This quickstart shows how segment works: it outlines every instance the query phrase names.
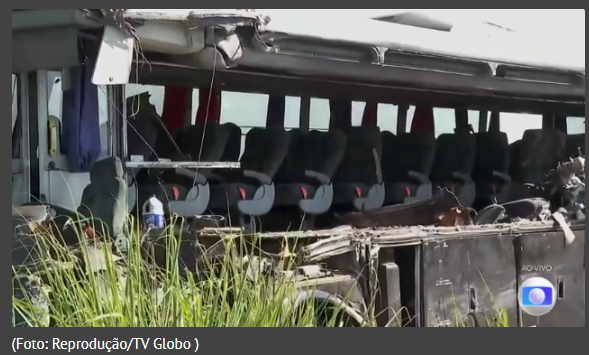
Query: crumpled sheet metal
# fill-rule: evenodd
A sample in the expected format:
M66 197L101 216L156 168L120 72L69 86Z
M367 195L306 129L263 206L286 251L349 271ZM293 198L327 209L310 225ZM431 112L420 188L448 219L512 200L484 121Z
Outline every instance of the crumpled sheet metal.
M249 25L265 25L270 22L270 18L261 14L254 9L117 9L124 19L128 20L145 21L196 22L202 21L203 23L210 24L225 25L230 24L238 26Z

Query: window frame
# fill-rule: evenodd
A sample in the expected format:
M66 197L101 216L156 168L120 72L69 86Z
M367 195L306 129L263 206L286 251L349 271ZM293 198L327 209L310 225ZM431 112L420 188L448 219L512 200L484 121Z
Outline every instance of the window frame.
M12 134L12 151L13 169L13 173L15 173L15 160L20 161L22 154L22 146L21 148L22 140L22 124L20 105L21 100L20 99L21 94L20 92L21 86L19 82L19 76L15 74L12 74Z

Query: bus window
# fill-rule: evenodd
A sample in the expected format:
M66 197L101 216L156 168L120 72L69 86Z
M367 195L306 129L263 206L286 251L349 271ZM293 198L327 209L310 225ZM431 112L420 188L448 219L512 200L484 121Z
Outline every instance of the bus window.
M479 111L475 111L469 110L468 113L468 119L469 125L471 125L475 133L480 131L479 122L480 124L480 113Z
M353 103L352 101L352 125L353 127L357 127L362 125L362 120L364 115L364 111L366 106L366 102L358 102L354 101Z
M233 123L240 127L242 131L242 135L241 154L243 154L245 146L245 137L251 128L265 127L267 119L269 99L269 95L254 93L230 92L223 92L221 108L221 123ZM300 114L300 98L296 97L286 97L286 102L284 122L285 129L299 128Z
M454 134L456 126L456 115L455 110L451 109L441 108L434 108L434 119L436 138L443 134Z
M301 97L286 97L285 121L284 123L286 129L300 128L300 119Z
M165 88L161 86L143 85L137 84L127 84L125 87L125 99L147 92L150 94L150 102L156 109L157 113L161 116L163 111L164 98L164 94ZM198 103L198 90L194 90L196 91L196 98L193 97L193 103L195 99ZM196 117L196 113L194 113L193 117ZM130 115L131 113L127 113Z
M381 131L387 131L391 132L395 134L397 133L398 111L398 106L393 105L389 104L378 104L378 125Z
M454 134L456 126L456 110L448 108L434 108L434 121L436 138L443 134ZM479 132L479 112L468 110L468 122L472 127L475 132ZM415 107L410 105L407 115L407 131L410 131L415 113Z
M241 154L243 154L245 145L245 137L251 128L260 127L265 127L269 96L264 94L257 94L234 92L223 92L221 106L221 119L220 123L233 123L240 127L242 131Z
M312 98L310 104L310 130L318 130L325 131L329 130L330 124L330 119L331 111L330 107L329 100L323 99Z
M242 154L244 149L245 136L250 129L256 127L265 127L268 107L269 95L264 94L233 92L225 91L222 94L221 105L221 114L220 123L234 123L242 129ZM155 108L157 113L161 116L163 111L165 96L165 86L157 86L134 84L128 84L126 87L126 98L141 94L147 92L150 94L150 102ZM300 98L296 97L286 97L285 124L285 129L299 128L300 112ZM195 123L199 106L200 96L200 89L193 89L191 103L191 124Z
M266 119L269 96L264 94L256 94L233 92L223 92L222 96L221 119L221 123L233 123L243 128L261 127L265 127L266 123Z
M316 130L325 131L329 130L330 125L331 111L329 100L325 99L311 98L310 123L310 130ZM354 101L352 104L352 126L361 126L366 104L365 102L360 102Z
M533 129L542 129L542 115L509 113L500 113L500 130L508 135L508 139L510 144L521 139L525 131Z
M242 135L241 154L243 154L245 146L245 137L251 128L265 127L267 119L269 99L269 95L265 94L234 92L223 92L221 108L221 123L233 123L240 127L242 131ZM300 127L300 111L301 99L298 97L286 97L285 115L284 120L284 128L288 130Z
M570 134L585 134L585 118L583 117L568 117L567 120L567 133Z

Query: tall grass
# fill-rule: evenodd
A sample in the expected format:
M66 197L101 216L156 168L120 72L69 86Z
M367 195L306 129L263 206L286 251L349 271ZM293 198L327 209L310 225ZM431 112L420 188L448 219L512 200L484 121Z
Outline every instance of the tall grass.
M506 310L498 306L486 281L481 271L479 269L479 275L492 304L493 312L483 312L479 310L477 305L471 305L471 310L466 314L461 313L453 292L452 291L454 324L455 327L495 327L506 328L510 327L509 314Z
M90 244L84 243L73 249L60 244L54 232L41 228L34 232L39 254L38 262L25 268L13 268L13 311L16 315L17 326L42 327L296 327L337 327L343 325L342 310L312 301L295 302L298 289L286 270L291 266L289 260L282 260L269 274L257 261L261 260L255 252L237 253L245 249L239 237L221 239L223 254L218 258L203 258L197 273L182 267L179 258L182 242L169 228L163 235L166 241L164 265L156 265L149 256L154 250L141 241L139 232L133 233L124 257L120 257L113 253L113 244L102 241ZM474 317L460 315L455 304L455 327L510 327L506 311L498 310L492 314ZM366 319L363 326L375 326L376 320ZM36 286L40 286L42 295L36 294ZM394 321L390 326L403 326ZM43 294L49 302L43 302ZM81 230L76 235L85 235ZM314 292L312 288L304 291Z
M255 264L256 255L238 255L239 246L234 245L240 238L223 238L225 255L216 262L204 263L199 273L188 272L179 266L180 240L171 234L167 235L165 266L146 262L145 253L150 253L140 241L138 233L133 234L127 254L124 258L116 257L111 251L112 245L101 241L88 246L83 244L75 250L59 245L53 235L45 230L37 230L34 235L39 244L40 262L26 269L13 269L13 275L36 275L42 280L43 290L49 300L46 307L29 293L23 291L24 297L13 297L13 305L18 317L29 326L38 327L51 325L57 327L293 327L338 326L337 310L330 313L330 319L318 317L321 312L320 306L313 302L293 302L297 289L287 274L277 273L268 276ZM20 284L17 288L25 288L29 285Z

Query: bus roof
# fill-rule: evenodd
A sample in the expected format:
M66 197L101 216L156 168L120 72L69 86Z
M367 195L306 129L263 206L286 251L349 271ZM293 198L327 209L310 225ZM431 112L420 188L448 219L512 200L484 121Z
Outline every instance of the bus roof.
M400 23L390 22L393 17L374 19L347 19L334 17L308 18L303 19L292 16L274 16L264 28L264 32L318 40L379 47L398 52L480 61L495 64L515 65L543 69L585 73L585 66L572 58L564 58L550 48L540 48L533 45L515 33L497 26L486 33L479 31L450 31L441 29L453 27L452 25L441 20L414 17L408 19L406 12L404 18L399 18ZM423 24L419 26L412 25L411 21Z

